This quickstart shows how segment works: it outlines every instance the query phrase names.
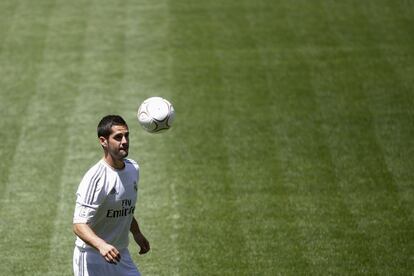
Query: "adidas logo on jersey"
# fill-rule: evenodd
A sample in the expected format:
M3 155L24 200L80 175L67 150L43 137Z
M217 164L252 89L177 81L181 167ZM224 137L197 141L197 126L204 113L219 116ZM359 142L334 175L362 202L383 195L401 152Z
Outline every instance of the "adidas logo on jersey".
M115 188L115 186L110 192L111 195L118 194L118 193Z

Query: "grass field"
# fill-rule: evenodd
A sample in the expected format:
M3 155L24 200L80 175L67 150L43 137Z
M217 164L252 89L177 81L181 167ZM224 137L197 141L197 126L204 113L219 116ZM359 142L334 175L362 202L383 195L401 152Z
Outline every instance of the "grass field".
M103 115L117 112L129 122L131 133L131 156L141 165L140 191L136 214L153 250L148 255L139 256L133 243L129 247L143 275L414 275L414 2L405 0L312 0L228 0L126 1L0 0L0 6L0 180L0 258L0 275L72 275L73 236L71 225L76 189L85 171L102 156L95 134L96 124ZM135 112L140 102L156 94L172 101L178 114L173 130L161 135L146 134L136 123Z

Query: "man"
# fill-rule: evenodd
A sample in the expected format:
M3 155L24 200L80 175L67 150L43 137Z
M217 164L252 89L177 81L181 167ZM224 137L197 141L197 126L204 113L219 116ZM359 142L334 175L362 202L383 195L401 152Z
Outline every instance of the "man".
M128 249L128 236L131 231L135 241L140 247L140 254L146 254L150 249L149 243L140 230L138 222L133 216L137 197L139 174L139 168L136 162L127 158L129 146L129 132L127 124L119 115L107 115L99 122L97 130L99 141L103 149L104 157L92 167L88 171L84 176L77 191L77 196L73 222L73 230L77 237L73 260L74 276L82 276L87 275L92 276L141 275L131 258Z

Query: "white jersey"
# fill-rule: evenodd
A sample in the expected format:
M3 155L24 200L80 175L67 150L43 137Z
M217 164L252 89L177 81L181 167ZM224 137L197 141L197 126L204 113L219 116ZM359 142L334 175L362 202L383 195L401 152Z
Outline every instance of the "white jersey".
M135 161L128 159L124 159L125 167L121 170L116 170L110 166L102 159L92 167L88 171L84 176L78 188L73 223L87 223L95 233L98 236L119 250L128 247L129 232L136 204L139 178L139 166ZM87 249L92 248L77 236L76 242L76 246L80 248Z

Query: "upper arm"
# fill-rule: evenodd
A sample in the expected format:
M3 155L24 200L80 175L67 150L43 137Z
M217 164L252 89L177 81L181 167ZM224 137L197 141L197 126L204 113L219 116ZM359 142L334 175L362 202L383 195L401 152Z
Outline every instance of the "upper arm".
M76 195L76 202L74 215L73 219L73 223L88 223L95 214L98 208L104 201L108 192L106 185L106 168L102 166L97 169L98 170L92 172L90 171L84 176L78 188Z

